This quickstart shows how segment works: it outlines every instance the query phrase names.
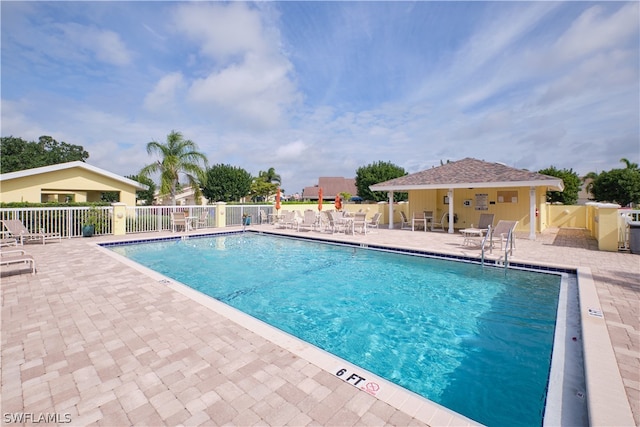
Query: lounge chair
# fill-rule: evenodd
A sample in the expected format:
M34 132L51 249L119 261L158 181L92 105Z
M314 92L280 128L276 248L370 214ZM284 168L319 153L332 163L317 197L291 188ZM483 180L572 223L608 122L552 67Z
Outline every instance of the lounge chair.
M171 214L172 228L172 232L176 232L177 228L181 227L184 231L188 231L188 224L186 216L187 215L183 212L180 211L176 212L172 212Z
M36 269L35 262L34 258L23 250L11 250L9 251L0 251L0 265L7 266L17 264L30 264L31 273L34 274L36 273Z
M283 211L277 223L276 223L279 228L292 228L295 222L296 218L296 212L294 211Z
M438 226L442 229L443 233L445 231L444 227L445 221L448 215L448 212L445 212L441 217L440 221L432 221L432 226L431 224L432 230L433 231L435 231L435 227Z
M340 213L335 211L327 212L327 216L329 223L328 228L333 234L337 232L344 231L345 227L345 220L343 216L339 214Z
M500 251L503 247L503 241L505 244L505 249L509 244L510 255L515 247L515 237L514 230L518 223L518 221L510 221L500 220L496 226L491 229L490 240L490 246L492 249L494 245L494 241L500 241ZM511 240L509 242L509 236L511 236Z
M311 230L315 229L318 223L318 219L315 212L312 210L305 210L302 220L297 222L297 231L300 231L300 228L307 228Z
M46 241L56 239L61 243L61 237L60 233L49 233L42 231L35 233L29 231L20 220L2 220L3 225L14 239L20 239L20 244L23 245L26 240L27 242L34 241L42 241L43 246Z
M401 219L401 229L413 229L411 223L408 219L404 211L400 211Z
M1 238L0 241L0 247L17 246L17 239L15 238Z

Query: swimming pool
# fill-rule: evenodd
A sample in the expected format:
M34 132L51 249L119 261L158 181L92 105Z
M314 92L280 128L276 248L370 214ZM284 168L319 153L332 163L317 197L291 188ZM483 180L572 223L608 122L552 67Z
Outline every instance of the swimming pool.
M293 240L248 234L114 247L115 251L362 367L471 418L488 425L540 425L544 406L560 280L557 275L479 267L474 265Z

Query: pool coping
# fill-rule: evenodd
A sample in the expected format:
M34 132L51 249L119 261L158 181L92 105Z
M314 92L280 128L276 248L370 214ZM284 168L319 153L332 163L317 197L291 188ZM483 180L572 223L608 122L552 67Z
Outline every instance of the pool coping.
M464 262L480 263L480 259L444 251L429 251L382 244L371 244L305 236L294 236L271 231L236 230L175 236L130 239L89 243L105 253L167 285L167 286L291 352L340 378L335 372L345 365L351 373L361 373L383 385L377 393L370 393L363 386L362 390L417 419L428 424L445 425L482 425L472 420L333 355L319 348L286 333L232 307L111 251L106 247L150 242L182 240L224 235L235 235L245 232L302 240L308 240L345 246L383 250ZM577 279L586 389L586 398L590 425L635 425L634 421L601 308L599 299L590 269L586 267L573 267L556 263L510 262L509 268L532 269L541 272L575 274ZM486 259L487 266L504 268L492 259Z

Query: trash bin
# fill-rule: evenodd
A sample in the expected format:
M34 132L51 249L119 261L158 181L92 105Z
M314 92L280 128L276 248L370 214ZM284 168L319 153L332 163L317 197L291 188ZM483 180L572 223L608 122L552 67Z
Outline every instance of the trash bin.
M633 221L629 223L630 228L629 233L629 242L630 252L633 254L640 254L640 221Z

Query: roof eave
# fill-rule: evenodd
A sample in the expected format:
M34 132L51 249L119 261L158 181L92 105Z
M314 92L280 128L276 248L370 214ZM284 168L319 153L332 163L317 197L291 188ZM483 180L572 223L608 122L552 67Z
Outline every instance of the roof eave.
M548 189L556 191L563 191L564 187L562 180L533 180L531 181L519 181L497 182L456 183L446 184L428 184L406 185L373 185L369 187L371 191L399 191L403 192L415 190L457 189L464 188L472 189L473 188L494 188L517 187L545 187Z

